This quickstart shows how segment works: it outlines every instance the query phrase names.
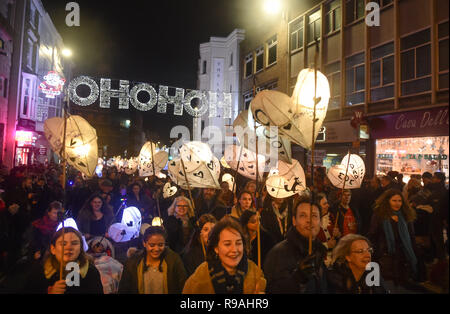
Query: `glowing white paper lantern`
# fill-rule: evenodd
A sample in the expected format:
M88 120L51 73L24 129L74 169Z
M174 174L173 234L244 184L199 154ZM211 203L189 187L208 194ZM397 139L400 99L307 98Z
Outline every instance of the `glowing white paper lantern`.
M177 187L175 186L171 186L170 182L168 182L164 185L163 190L163 198L168 198L176 194L177 192Z
M62 136L60 132L60 127L63 123L65 119L58 117L55 117L45 120L44 125L44 133L46 138L49 143L52 150L59 156L61 148L62 148Z
M365 174L365 165L363 160L358 155L354 154L350 154L350 162L348 153L342 160L340 165L336 165L330 168L327 175L333 185L338 188L353 189L360 188ZM347 176L345 175L347 170ZM347 163L348 165L348 171L347 168Z
M316 106L315 118L318 120L315 126L315 131L314 138L316 138L325 118L330 97L330 90L327 78L319 71L317 71L317 89L315 89L315 78L314 69L307 68L301 71L298 76L297 81L292 97L293 106L292 110L293 114L292 125L303 135L297 143L294 137L290 139L293 141L306 148L310 148L312 145L312 128L314 113L314 95L319 101ZM285 125L282 128L284 134L291 135L289 130L287 130Z
M227 173L225 173L222 177L222 182L227 182L229 187L229 190L233 192L237 191L236 190L236 187L234 183L234 178L231 174ZM234 186L234 190L233 188Z
M292 159L292 164L289 164L282 161L278 162L278 168L272 168L266 181L266 187L269 194L274 197L279 198L284 198L289 197L297 193L299 194L306 189L306 180L305 176L304 171L300 164L296 159Z
M227 162L234 171L237 168L239 160L239 168L237 169L238 173L244 176L253 180L256 180L256 153L249 150L244 147L235 145L230 145L225 148L224 156ZM262 155L258 155L258 176L261 181L265 170L266 158Z
M125 225L131 230L133 230L132 238L136 237L140 234L139 233L141 226L142 218L141 213L138 208L131 206L133 207L128 207L124 209L122 218L121 223Z
M108 230L108 234L111 239L116 242L125 242L129 241L135 236L135 232L134 228L131 228L126 225L122 223L115 223L110 226Z
M167 152L163 151L157 151L156 144L150 142L146 142L141 149L139 156L139 176L153 176L153 165L155 168L155 173L157 174L164 168L167 163L169 157ZM153 154L153 160L152 160L152 152Z

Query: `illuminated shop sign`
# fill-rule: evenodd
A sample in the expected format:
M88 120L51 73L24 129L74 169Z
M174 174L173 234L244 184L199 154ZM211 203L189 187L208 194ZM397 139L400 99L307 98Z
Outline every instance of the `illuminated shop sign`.
M33 141L33 133L29 131L16 131L15 139L19 144L19 146L27 145L31 145Z
M65 82L65 79L61 78L57 73L53 71L49 71L47 75L45 76L44 77L44 82L42 82L39 86L39 87L46 96L48 98L55 98L55 96L60 95Z

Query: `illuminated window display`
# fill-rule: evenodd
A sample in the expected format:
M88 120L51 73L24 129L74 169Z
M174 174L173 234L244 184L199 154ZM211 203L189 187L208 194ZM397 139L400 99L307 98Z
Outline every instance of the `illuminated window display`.
M449 174L449 136L438 136L436 137L431 137L382 139L376 140L376 171L377 175L385 175L389 170L397 171L404 174L404 181L407 182L412 174L421 174L426 171L433 173L437 171L444 172L448 178Z

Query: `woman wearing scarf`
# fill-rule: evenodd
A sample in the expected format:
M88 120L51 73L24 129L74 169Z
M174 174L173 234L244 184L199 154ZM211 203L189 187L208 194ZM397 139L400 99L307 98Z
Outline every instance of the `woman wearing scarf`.
M382 274L388 284L393 282L392 292L399 291L403 291L401 287L410 289L414 289L414 280L417 276L418 264L415 245L415 238L413 222L416 217L416 213L408 204L399 190L393 189L389 189L382 194L376 201L374 211L368 236L375 247L374 260L380 264Z
M30 251L33 255L33 258L37 260L41 259L41 258L45 252L49 247L51 238L56 230L58 223L58 212L62 211L62 205L59 201L55 201L50 204L45 215L41 218L32 222L32 237L30 243Z
M198 267L192 276L189 277L183 289L183 294L256 294L265 292L266 281L262 272L251 260L247 259L246 250L246 240L240 224L233 218L229 217L224 217L214 227L210 235L207 248L207 260Z
M244 211L249 210L256 212L256 210L253 198L251 192L243 190L245 191L241 192L238 198L238 201L236 205L232 207L231 214L231 216L236 218L239 219Z
M77 230L70 227L58 230L52 237L50 247L50 252L43 260L43 264L39 263L34 264L27 282L24 293L51 294L103 294L103 289L99 272L93 264L89 261L83 248L83 242L81 233ZM75 276L76 268L68 263L77 263L80 277ZM63 275L60 280L60 264L62 263ZM72 281L73 285L68 285L66 279Z

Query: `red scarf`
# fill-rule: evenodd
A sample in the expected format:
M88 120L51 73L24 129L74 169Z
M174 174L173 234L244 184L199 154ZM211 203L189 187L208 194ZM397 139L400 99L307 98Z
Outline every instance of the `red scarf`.
M50 235L54 233L58 224L58 221L54 221L50 219L46 214L43 218L36 220L32 223L33 226L39 230L42 234L46 235Z

